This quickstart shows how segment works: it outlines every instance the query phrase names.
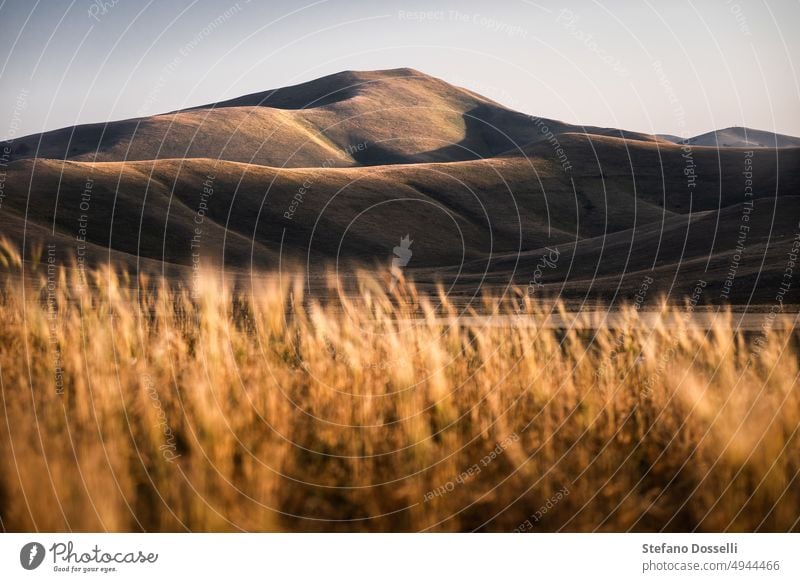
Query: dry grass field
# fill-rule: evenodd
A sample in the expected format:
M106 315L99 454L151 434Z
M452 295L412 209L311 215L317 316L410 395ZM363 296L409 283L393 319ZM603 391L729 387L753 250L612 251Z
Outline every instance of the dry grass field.
M108 269L89 270L81 282L78 272L49 265L46 249L38 263L22 265L11 245L4 245L0 315L0 516L5 531L464 531L798 531L800 510L800 397L797 332L777 326L747 335L735 329L731 313L722 312L709 330L637 325L637 310L628 307L621 327L588 331L548 329L528 325L482 326L475 315L523 312L535 322L564 307L524 297L483 298L466 324L445 296L422 296L403 281L391 290L381 277L362 275L346 294L332 277L326 297L307 297L300 276L265 276L235 287L205 274L181 288L145 278L134 282ZM690 308L662 308L691 315Z

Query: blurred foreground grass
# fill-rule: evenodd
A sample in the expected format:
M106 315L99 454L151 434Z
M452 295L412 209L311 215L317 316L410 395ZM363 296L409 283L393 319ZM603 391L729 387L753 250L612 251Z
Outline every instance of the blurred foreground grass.
M245 530L334 531L583 531L602 530L799 531L800 506L800 399L797 333L783 328L746 336L735 330L731 313L721 313L710 330L637 325L637 311L628 308L622 328L588 331L547 329L521 325L483 326L473 317L466 326L445 296L425 298L403 282L387 295L385 281L364 275L353 292L343 293L332 279L328 298L305 298L301 278L264 277L252 286L235 291L205 274L184 290L145 278L131 283L109 270L87 271L89 286L78 280L77 272L40 263L24 285L18 281L22 263L8 243L0 254L6 279L0 294L0 518L7 531L229 531ZM534 303L518 292L513 301L483 298L480 313L509 314L520 310L537 322L560 304Z

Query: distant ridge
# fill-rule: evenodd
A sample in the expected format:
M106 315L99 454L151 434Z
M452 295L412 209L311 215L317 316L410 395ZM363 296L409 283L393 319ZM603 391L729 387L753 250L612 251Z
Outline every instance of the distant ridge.
M690 145L716 147L734 147L769 148L800 147L800 138L771 132L743 127L729 127L729 128L713 131L678 142Z

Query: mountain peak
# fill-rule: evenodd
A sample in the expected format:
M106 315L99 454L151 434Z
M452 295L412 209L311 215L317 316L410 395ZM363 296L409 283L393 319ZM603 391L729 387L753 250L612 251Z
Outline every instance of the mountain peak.
M394 82L398 80L420 81L426 84L434 83L444 87L450 87L454 92L458 89L441 80L411 68L396 68L381 70L346 70L331 74L298 84L280 88L246 95L210 105L214 107L263 106L281 109L313 109L347 100L363 92L367 87L379 85L383 82Z
M433 78L432 76L410 67L401 67L399 68L385 69L367 70L351 69L332 74L320 78L333 78L343 76L367 80L371 80L383 78L412 77Z

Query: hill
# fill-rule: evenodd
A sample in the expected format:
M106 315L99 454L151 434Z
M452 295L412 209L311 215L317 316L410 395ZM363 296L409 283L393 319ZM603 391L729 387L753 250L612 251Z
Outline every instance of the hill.
M800 180L800 147L744 149L675 144L664 138L609 128L581 127L517 113L483 97L411 69L345 72L302 84L148 118L72 127L13 140L0 216L3 233L31 251L39 244L57 244L59 261L68 261L84 243L91 262L113 261L132 269L181 274L201 263L241 274L291 263L303 264L312 278L332 267L389 266L394 248L406 234L414 241L406 272L423 286L445 278L458 293L469 294L478 286L528 283L545 248L559 249L560 265L542 274L542 290L575 296L628 296L646 270L658 274L658 290L680 292L701 274L718 287L726 280L744 215L754 214L730 298L736 301L769 301L786 259L782 254L794 236Z
M800 138L771 132L743 127L732 127L710 132L693 137L683 142L692 145L719 147L764 148L773 148L796 147L800 146Z

